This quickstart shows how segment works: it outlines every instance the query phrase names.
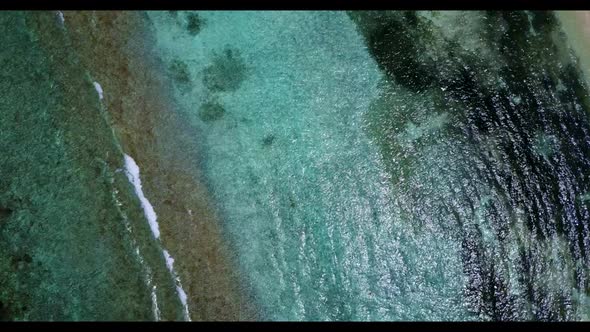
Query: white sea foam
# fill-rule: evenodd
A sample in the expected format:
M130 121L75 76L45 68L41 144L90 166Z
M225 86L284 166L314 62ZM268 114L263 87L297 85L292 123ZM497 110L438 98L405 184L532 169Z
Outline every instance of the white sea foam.
M152 305L153 314L156 321L161 321L161 316L158 304L157 293L156 295L157 286L153 283L151 270L144 260L139 250L139 247L135 244L135 240L133 240L133 243L136 247L136 254L141 264L145 271L146 282L148 287L150 288Z
M60 22L63 27L65 23L65 20L64 15L62 11L57 11L57 13L56 13Z
M151 288L151 294L152 306L154 317L154 318L156 321L160 321L161 319L160 311L158 307L158 302L156 292L157 285L153 285ZM151 285L151 281L150 279L150 283Z
M183 306L184 310L185 318L190 321L190 315L189 315L187 299L187 295L183 288L179 277L173 267L174 262L174 258L171 256L167 250L163 249L163 253L165 258L167 267L174 279L176 284L176 288L178 296Z
M93 82L95 89L97 92L99 96L99 99L102 100L103 98L103 90L101 86L97 81Z
M166 260L166 264L170 272L173 272L173 268L174 260L170 254L169 254L167 250L163 250L164 255Z
M149 223L152 233L157 240L159 237L159 226L157 222L157 216L152 206L143 193L141 182L139 175L139 168L133 158L124 153L125 167L125 173L130 183L134 186L135 192L140 200L145 216ZM118 191L113 188L113 197L115 200L117 208L125 223L125 227L131 236L131 240L132 244L135 248L135 252L145 273L145 281L151 293L152 309L155 321L161 321L161 313L158 305L157 286L154 282L152 276L152 272L149 266L144 260L137 245L136 241L132 234L131 226L126 215L120 208L122 204L117 197ZM179 297L184 306L185 315L188 321L190 318L186 301L186 295L183 290L181 295L179 291ZM99 100L103 100L103 90L101 86L98 82L94 81L93 84L99 96ZM174 259L164 250L166 257L166 263L171 270ZM59 10L57 14L63 26L64 20L63 12ZM180 280L176 280L175 273L171 271L177 284L177 291ZM119 168L114 173L124 170Z
M151 203L148 201L143 192L139 175L139 168L133 158L126 154L124 156L125 162L126 174L130 182L134 187L136 195L140 200L145 216L149 223L152 232L155 238L158 239L160 235L159 228L157 221L157 216Z
M145 275L144 274L146 285L150 289L151 293L152 309L155 321L161 320L161 318L156 291L157 286L153 283L151 270L144 260L139 248L133 235L132 229L126 214L121 209L122 204L118 197L118 191L113 188L112 191L112 196L115 202L115 205L118 211L124 222L125 227L131 238L131 244L135 249L135 253L144 271ZM111 185L115 179L112 178L111 177Z
M156 239L159 239L159 226L157 222L157 216L151 204L145 196L142 189L140 177L140 171L138 165L130 155L124 154L126 174L130 183L134 186L135 192L141 203L145 216L148 221L153 234ZM183 288L179 277L173 267L174 259L169 253L160 243L164 257L165 257L166 265L175 282L178 296L183 306L185 318L186 320L190 321L190 317L187 300L187 295Z
M178 295L180 300L183 305L185 318L187 321L191 321L190 316L190 314L188 308L187 300L187 296L180 283L180 280L176 280L178 281L178 285L176 286Z

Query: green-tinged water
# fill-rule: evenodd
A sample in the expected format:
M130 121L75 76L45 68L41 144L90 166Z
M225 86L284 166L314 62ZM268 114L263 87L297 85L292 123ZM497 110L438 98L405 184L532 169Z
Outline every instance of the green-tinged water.
M192 166L203 175L219 217L218 222L233 251L242 286L263 320L588 320L590 316L590 130L588 89L558 20L549 12L148 12L143 19L155 42L149 49L160 62L163 77L170 82L175 104L167 112L178 111L189 121L202 162ZM158 244L153 239L139 202L123 173L123 153L109 126L109 116L75 54L67 52L67 34L57 20L53 31L38 28L44 14L0 13L2 78L0 89L0 318L9 320L152 319L182 319L182 308ZM40 42L55 33L54 42Z
M41 48L40 35L35 32L35 26L55 22L54 13L0 13L0 61L2 68L0 83L0 277L0 320L154 320L151 290L146 286L148 277L161 284L155 292L160 298L174 304L160 304L161 315L169 320L181 317L160 251L149 245L150 233L127 180L122 173L115 174L115 168L123 166L123 159L105 119L91 80L79 66L74 54L68 54L67 39L55 23L54 39L49 43L57 48ZM141 251L141 261L135 250Z

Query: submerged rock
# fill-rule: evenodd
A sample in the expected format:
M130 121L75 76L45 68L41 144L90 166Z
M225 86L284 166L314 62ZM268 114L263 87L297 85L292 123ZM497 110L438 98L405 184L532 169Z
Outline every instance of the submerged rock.
M238 49L226 48L221 55L218 54L214 55L212 64L203 71L203 82L208 89L212 91L234 91L238 89L241 84L245 79L247 75L247 69Z
M187 16L187 24L186 28L188 32L191 36L196 36L201 30L204 22L203 21L199 15L195 13L188 13Z
M571 56L560 56L558 50L567 51L551 13L489 12L472 15L470 28L479 41L468 48L462 33L444 33L448 22L431 23L423 16L416 22L412 17L386 13L351 13L365 39L368 48L385 75L384 91L368 112L368 119L392 180L392 185L413 225L436 227L461 241L463 267L467 280L464 300L470 310L483 320L572 320L579 316L575 292L587 293L588 289L588 269L573 269L575 265L587 266L589 251L587 221L588 164L588 91ZM425 81L413 80L424 71L438 74ZM431 50L430 56L414 50ZM437 112L449 117L436 117Z
M186 63L180 60L174 60L170 65L169 70L174 80L179 83L184 84L190 83L191 79L190 74L188 67Z
M262 145L265 147L267 147L271 146L274 142L276 138L274 134L269 134L265 136L262 141Z
M4 207L0 207L0 221L2 221L6 219L11 215L13 211L9 208Z
M211 122L216 121L222 118L225 114L225 110L222 105L217 102L205 102L201 107L199 113L199 117L202 121L207 122Z
M427 34L422 28L414 12L398 13L394 14L382 12L359 12L350 14L352 19L356 21L365 38L368 50L375 59L378 65L388 77L412 91L423 91L431 87L435 79L433 74L434 68L426 61L425 56L424 44L420 40L428 38Z

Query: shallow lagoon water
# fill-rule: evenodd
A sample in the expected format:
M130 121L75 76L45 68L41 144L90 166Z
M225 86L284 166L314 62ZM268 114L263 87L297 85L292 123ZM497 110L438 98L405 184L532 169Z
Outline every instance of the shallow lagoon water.
M460 319L465 317L460 302L462 272L455 244L441 239L434 233L409 233L398 230L403 225L397 215L377 149L363 130L363 117L378 92L377 84L381 75L346 13L205 13L200 15L205 24L192 46L183 50L193 58L182 58L193 71L196 83L192 90L179 90L179 100L186 101L186 111L195 115L195 121L202 129L207 156L205 168L229 234L235 239L239 254L239 263L269 319L289 320L414 319ZM243 63L244 79L234 91L211 91L197 81L213 60L196 62L199 57L214 58L230 49ZM226 111L223 117L215 121L200 121L197 111L210 98L216 98ZM162 31L162 44L182 32L178 30ZM166 24L168 13L162 13L157 19ZM427 258L419 264L412 264L421 257ZM175 48L169 53L181 56ZM411 297L401 295L407 292L415 295Z

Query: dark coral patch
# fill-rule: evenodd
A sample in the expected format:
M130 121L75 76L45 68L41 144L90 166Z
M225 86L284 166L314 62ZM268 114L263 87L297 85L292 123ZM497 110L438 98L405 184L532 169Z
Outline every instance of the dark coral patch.
M262 144L264 147L268 147L272 145L274 142L276 138L273 134L267 134L262 140Z
M393 15L386 13L361 12L352 14L352 18L355 20L365 38L369 51L385 74L398 83L413 91L423 91L431 87L435 78L432 74L433 68L422 59L424 51L420 47L423 37L420 33L418 18L414 12L408 12L398 15Z
M11 319L12 315L8 307L4 302L0 301L0 321L6 321Z
M218 54L214 55L212 64L205 69L203 73L203 82L208 89L212 91L234 91L238 89L241 84L245 79L247 75L247 68L238 50L234 49L226 48L221 55Z
M8 219L12 213L13 212L12 209L5 207L0 207L0 221L2 221Z
M170 65L169 70L174 80L179 83L184 84L190 83L191 80L189 71L188 67L186 63L180 60L173 60L171 64Z
M200 119L205 122L211 122L216 121L222 118L225 114L225 110L222 105L217 102L205 102L201 107L199 114Z
M32 263L33 259L29 254L25 253L23 254L11 257L11 263L13 268L16 269L20 269Z
M203 26L204 21L202 19L198 14L194 13L189 13L186 18L187 20L187 24L186 28L189 34L193 36L196 36L201 30Z

